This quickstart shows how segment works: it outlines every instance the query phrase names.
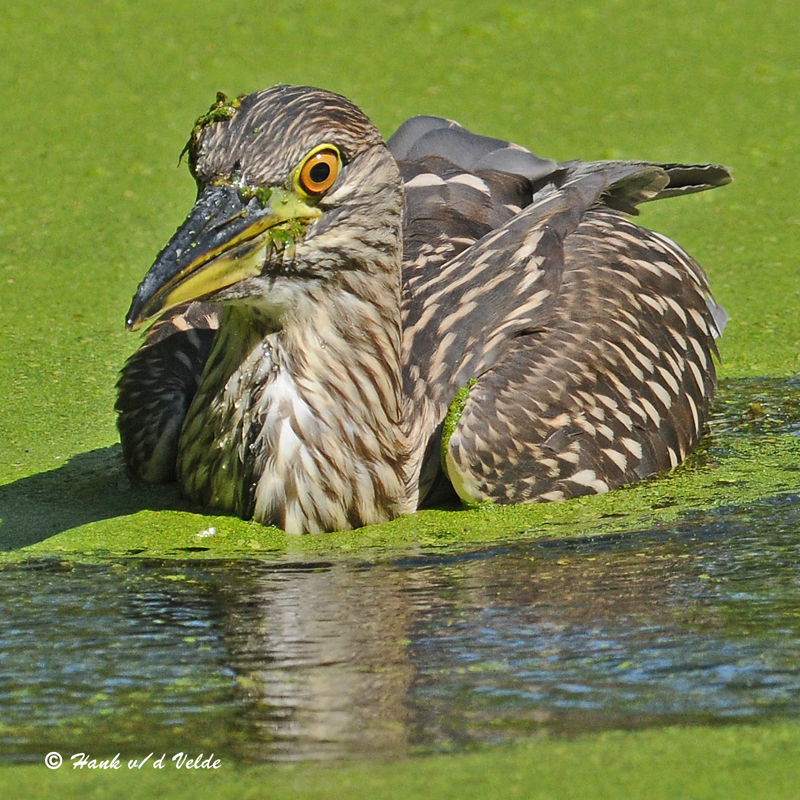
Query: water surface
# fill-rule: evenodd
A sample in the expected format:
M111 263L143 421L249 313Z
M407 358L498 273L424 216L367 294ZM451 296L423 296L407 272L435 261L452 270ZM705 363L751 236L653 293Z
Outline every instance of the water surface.
M540 733L560 735L592 730L697 722L758 721L800 713L800 495L784 492L756 501L699 511L685 508L678 522L612 535L541 540L531 531L510 542L401 548L355 559L239 559L203 561L118 558L92 563L55 557L2 566L0 591L0 759L35 762L48 751L145 755L151 751L201 750L252 762L405 754L409 752L453 750ZM713 434L697 461L721 459L737 439L796 435L800 429L793 382L726 383L714 419Z

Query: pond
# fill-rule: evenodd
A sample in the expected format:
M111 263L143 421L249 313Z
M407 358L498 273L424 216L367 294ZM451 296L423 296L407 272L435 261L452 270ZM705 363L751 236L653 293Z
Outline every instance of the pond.
M301 557L196 560L116 557L94 562L55 556L5 564L0 571L0 760L34 762L48 751L141 754L190 748L250 762L404 755L413 752L452 751L544 733L564 736L591 730L700 722L757 721L800 713L800 495L786 491L757 500L699 510L685 509L678 521L615 534L543 539L531 530L512 540L394 549L342 559ZM708 442L698 460L721 459L738 438L795 437L800 429L796 382L748 380L724 383Z

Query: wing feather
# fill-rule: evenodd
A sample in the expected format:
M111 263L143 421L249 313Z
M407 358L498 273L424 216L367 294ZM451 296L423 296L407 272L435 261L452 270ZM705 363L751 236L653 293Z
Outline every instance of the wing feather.
M480 373L445 451L446 470L463 501L508 503L566 499L588 493L599 493L676 466L696 444L706 421L715 382L715 321L706 302L709 287L698 265L671 242L638 226L613 209L592 208L563 243L563 278L547 318L537 328L508 339L499 355Z
M117 385L118 396L115 408L118 413L117 422L126 463L133 474L150 483L163 483L175 480L179 436L189 405L196 392L219 325L219 309L211 304L196 302L177 308L148 329L144 343L126 362Z

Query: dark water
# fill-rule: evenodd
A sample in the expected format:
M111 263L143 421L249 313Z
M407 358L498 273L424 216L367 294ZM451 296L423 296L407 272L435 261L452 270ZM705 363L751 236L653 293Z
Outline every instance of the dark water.
M4 567L0 573L0 759L39 761L49 750L140 756L152 752L200 751L248 761L313 759L460 749L544 731L559 733L682 722L754 720L798 715L800 703L800 495L785 493L745 505L686 515L678 525L594 539L536 541L390 554L374 562L341 561L324 563L125 561L89 564L48 561ZM798 434L795 384L750 382L727 385L714 419L715 446L724 448L726 437Z

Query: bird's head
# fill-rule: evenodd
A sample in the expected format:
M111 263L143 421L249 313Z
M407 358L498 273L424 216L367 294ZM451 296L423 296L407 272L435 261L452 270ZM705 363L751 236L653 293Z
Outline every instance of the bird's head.
M311 287L336 283L349 273L366 273L396 270L399 276L402 195L397 167L375 126L352 102L334 93L307 87L279 86L230 101L221 94L207 114L198 119L186 149L199 192L194 208L158 257L138 288L127 317L127 327L134 329L175 306L193 300L251 303L266 308L269 314L278 314Z

